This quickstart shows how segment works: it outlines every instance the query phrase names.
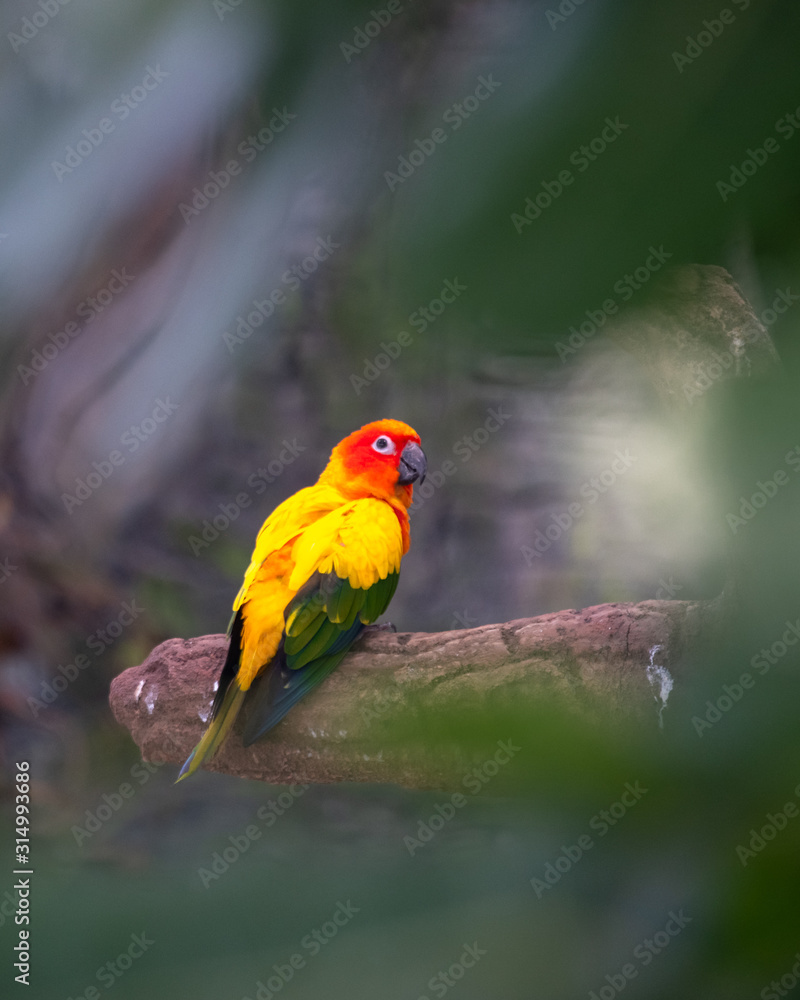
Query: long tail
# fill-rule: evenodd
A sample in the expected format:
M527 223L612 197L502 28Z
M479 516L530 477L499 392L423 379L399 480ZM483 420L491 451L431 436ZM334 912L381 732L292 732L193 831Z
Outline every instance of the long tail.
M231 621L230 632L231 639L226 660L218 684L218 689L212 709L212 721L202 738L183 765L176 783L194 773L205 759L210 759L228 734L241 708L246 692L240 687L236 676L241 654L241 635L243 623L240 609Z
M241 708L246 692L240 688L237 681L233 679L227 691L215 718L200 741L185 762L177 779L176 784L196 771L203 761L212 757L229 732Z

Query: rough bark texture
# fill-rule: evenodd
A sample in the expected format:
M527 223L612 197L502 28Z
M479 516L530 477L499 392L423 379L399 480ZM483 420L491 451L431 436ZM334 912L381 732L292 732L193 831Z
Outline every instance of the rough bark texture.
M241 742L241 718L216 757L207 766L211 770L274 783L363 781L395 783L412 787L456 788L472 762L456 748L447 760L432 764L422 748L383 743L380 729L396 713L413 713L415 704L425 704L426 711L534 706L555 698L582 715L638 716L654 727L659 724L663 681L680 683L685 653L706 639L716 618L712 605L677 601L650 601L637 604L608 604L460 631L404 634L373 633L363 638L337 670L260 742L246 749ZM226 636L214 635L185 640L173 639L159 645L142 665L128 669L111 683L111 705L118 720L130 730L146 760L181 764L201 736L227 646Z

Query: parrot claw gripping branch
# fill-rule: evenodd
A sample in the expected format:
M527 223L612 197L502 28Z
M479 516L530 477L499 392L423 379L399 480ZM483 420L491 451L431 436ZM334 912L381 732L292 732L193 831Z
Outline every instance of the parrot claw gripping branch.
M338 443L317 482L283 501L262 525L243 583L235 601L229 631L230 642L213 705L210 726L182 767L178 781L192 774L223 742L245 704L244 742L247 747L276 725L295 704L336 668L363 630L385 612L397 586L401 561L410 546L408 509L413 499L413 483L425 481L426 459L418 435L407 423L386 419L367 424Z

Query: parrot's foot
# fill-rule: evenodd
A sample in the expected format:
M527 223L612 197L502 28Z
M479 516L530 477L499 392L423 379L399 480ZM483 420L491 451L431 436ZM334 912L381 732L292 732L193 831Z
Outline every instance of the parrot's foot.
M389 621L385 623L366 625L362 634L369 634L377 632L387 632L396 633L397 629L395 625Z

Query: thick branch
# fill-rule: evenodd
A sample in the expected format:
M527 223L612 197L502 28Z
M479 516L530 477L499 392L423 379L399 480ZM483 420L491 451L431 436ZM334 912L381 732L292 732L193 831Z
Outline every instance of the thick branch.
M653 663L679 682L684 650L709 638L709 627L716 619L712 605L677 601L649 601L638 604L608 604L460 631L439 633L371 634L362 640L334 673L260 742L246 749L241 742L241 718L208 769L273 783L358 781L393 783L414 787L459 788L462 776L473 762L456 747L448 760L431 762L423 747L386 744L381 734L389 719L414 711L418 703L432 716L439 710L451 717L454 709L468 711L532 707L555 698L582 715L637 716L658 725L662 681L668 676L648 669ZM129 729L146 760L182 763L202 734L228 642L223 635L162 642L141 666L128 669L111 684L111 704L117 719Z

